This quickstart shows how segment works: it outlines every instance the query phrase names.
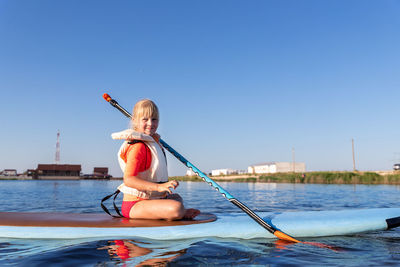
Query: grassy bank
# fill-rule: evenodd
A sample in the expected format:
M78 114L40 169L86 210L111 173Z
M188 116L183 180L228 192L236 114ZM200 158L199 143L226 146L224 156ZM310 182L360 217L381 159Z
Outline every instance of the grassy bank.
M286 183L305 183L328 184L385 184L400 185L400 173L383 175L373 172L307 172L303 178L302 173L282 173L258 175L224 176L210 177L216 181L243 182L263 182ZM170 179L175 179L181 181L202 181L202 179L196 176L179 176L175 177L170 177Z

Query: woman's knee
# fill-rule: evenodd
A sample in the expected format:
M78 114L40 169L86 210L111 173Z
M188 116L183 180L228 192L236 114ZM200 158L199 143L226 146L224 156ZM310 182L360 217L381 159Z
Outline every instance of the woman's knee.
M171 203L172 204L168 205L168 212L167 214L168 218L166 219L171 220L177 220L182 219L185 213L185 211L184 207L181 202L177 201L171 201Z

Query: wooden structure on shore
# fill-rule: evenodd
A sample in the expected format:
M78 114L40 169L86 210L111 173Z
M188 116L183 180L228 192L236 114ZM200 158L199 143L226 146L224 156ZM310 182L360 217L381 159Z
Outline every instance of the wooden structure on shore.
M61 164L38 164L38 166L33 177L33 178L38 179L79 179L80 177L81 169L81 165Z

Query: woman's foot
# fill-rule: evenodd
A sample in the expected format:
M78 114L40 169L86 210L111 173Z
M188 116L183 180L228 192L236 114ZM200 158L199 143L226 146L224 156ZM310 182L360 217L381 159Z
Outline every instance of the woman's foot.
M196 216L200 214L200 210L194 209L187 209L186 208L185 213L183 217L183 219L192 219L196 217Z

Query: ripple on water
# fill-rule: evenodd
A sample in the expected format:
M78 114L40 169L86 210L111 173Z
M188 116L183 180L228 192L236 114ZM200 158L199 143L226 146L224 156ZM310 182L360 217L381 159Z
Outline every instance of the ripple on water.
M324 243L341 249L337 251L302 244L292 244L269 239L256 239L248 240L211 238L201 239L163 241L138 239L134 240L46 240L0 239L0 265L29 266L135 266L139 264L180 266L187 265L211 265L310 266L376 266L389 265L396 266L400 260L400 228L394 230L348 236L301 239L304 241ZM334 185L316 185L224 183L223 187L253 210L264 211L309 210L324 210L350 208L377 208L398 206L400 198L400 186ZM104 196L113 192L120 181L2 181L2 192L8 193L0 196L0 206L5 211L96 212L102 212L99 203ZM188 183L182 182L179 188L179 192L185 200L185 205L199 208L203 211L217 214L240 213L242 212L205 183Z

